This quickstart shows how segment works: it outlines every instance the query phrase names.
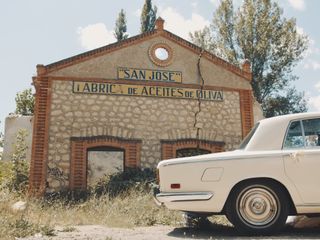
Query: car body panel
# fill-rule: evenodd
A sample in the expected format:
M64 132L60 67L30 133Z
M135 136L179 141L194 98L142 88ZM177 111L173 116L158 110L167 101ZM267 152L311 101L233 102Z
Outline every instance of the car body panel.
M245 154L245 151L234 151L233 154L229 153L210 154L201 156L202 159L197 162L196 157L188 158L179 162L173 160L163 161L159 166L161 183L160 192L178 192L182 191L186 192L205 191L213 192L214 196L209 200L205 202L183 203L176 203L168 202L164 204L169 208L187 211L192 211L221 212L232 188L238 183L244 180L258 178L263 178L274 179L280 182L287 187L291 191L291 195L295 197L296 201L302 204L302 201L295 187L284 173L284 166L282 158L291 152L285 152L275 151L269 155L265 152L250 152L250 154ZM203 172L210 168L223 168L223 173L219 180L214 182L206 182L202 181ZM181 189L172 190L170 186L174 183L181 183ZM257 174L252 175L253 171ZM177 172L182 173L184 174L177 174Z
M162 198L161 202L169 208L184 211L216 213L221 213L230 193L235 186L241 182L256 179L268 179L276 182L287 190L295 206L297 213L320 213L320 191L318 191L318 185L320 178L319 170L320 152L320 148L314 149L283 149L284 139L290 122L297 119L316 118L320 118L320 113L305 113L303 114L295 114L282 116L263 120L259 122L259 127L243 150L209 154L191 157L173 159L161 161L158 165L160 184L160 194L165 193L191 193L198 192L213 193L212 197L208 199L198 199L182 201L174 201L171 197ZM170 184L180 184L181 187L177 189L172 189ZM207 177L208 170L210 174Z
M304 203L309 204L320 204L320 192L319 188L320 178L320 149L306 149L303 151L294 151L291 156L284 157L285 168L285 172L288 177L295 186L299 192Z

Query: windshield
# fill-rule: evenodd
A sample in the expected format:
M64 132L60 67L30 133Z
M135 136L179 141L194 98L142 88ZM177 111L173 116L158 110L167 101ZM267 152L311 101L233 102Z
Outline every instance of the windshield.
M247 145L256 131L259 125L259 123L257 123L251 130L244 139L240 145L239 149L245 149Z

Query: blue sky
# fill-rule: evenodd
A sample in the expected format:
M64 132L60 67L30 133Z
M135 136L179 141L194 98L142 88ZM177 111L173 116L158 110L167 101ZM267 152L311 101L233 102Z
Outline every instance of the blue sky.
M0 0L1 4L0 11L0 67L1 73L0 104L0 131L2 131L5 117L15 109L15 97L16 93L31 86L31 78L35 73L37 64L48 64L115 41L112 33L116 18L121 8L126 11L129 36L139 34L140 26L140 12L145 0L119 0L115 1L97 0L27 0L12 0L8 1ZM277 0L284 11L284 15L288 18L295 17L300 32L309 35L310 45L303 61L298 64L294 70L300 79L294 83L298 90L304 91L309 100L309 111L320 111L320 33L318 25L320 18L319 14L320 0ZM188 40L188 33L200 29L211 23L213 12L219 4L219 0L152 0L158 8L158 14L165 19L165 28L170 31ZM234 0L236 6L240 6L241 0Z

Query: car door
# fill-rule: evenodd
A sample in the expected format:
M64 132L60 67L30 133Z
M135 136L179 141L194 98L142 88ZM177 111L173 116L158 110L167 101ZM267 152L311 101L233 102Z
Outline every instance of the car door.
M307 204L320 204L320 119L306 119L304 120L294 121L290 123L284 143L284 151L288 153L284 158L285 170L286 174L295 185L303 200Z

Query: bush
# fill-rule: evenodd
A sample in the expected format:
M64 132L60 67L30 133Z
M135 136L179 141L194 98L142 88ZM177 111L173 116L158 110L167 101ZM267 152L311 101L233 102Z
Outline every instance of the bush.
M13 166L12 162L3 162L5 161L0 160L0 189L8 186L10 179L12 179L13 175Z
M27 147L25 140L27 136L27 132L24 130L20 130L17 135L12 156L11 157L11 161L7 162L0 161L0 187L4 188L5 187L9 188L11 191L18 192L24 192L27 190L29 175L29 163L26 159L26 155Z
M55 202L63 200L67 204L75 204L79 203L84 202L93 197L100 197L105 195L109 198L114 198L120 195L126 194L133 191L146 193L150 194L151 187L152 187L150 183L155 179L155 170L151 169L146 169L128 168L124 171L118 172L110 175L106 175L93 185L88 187L88 190L63 190L58 192L46 193L45 198L48 201Z
M109 196L114 197L122 193L132 189L148 191L149 187L148 183L152 182L155 178L155 170L151 169L143 169L143 170L135 168L127 168L125 171L116 173L109 176L106 176L94 185L91 190L91 193L98 195L108 194Z

